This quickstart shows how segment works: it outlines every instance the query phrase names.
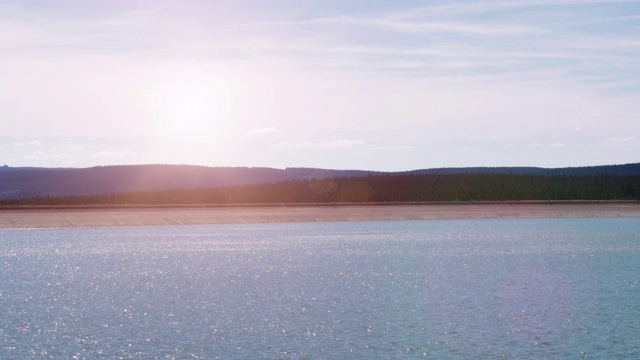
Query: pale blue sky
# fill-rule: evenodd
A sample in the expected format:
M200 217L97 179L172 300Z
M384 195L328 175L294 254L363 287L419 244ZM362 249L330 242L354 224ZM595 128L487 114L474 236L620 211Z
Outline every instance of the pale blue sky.
M179 163L221 166L311 167L386 170L468 166L535 166L554 167L640 162L640 1L559 0L479 1L162 1L0 1L0 164L15 166L78 167L113 164Z

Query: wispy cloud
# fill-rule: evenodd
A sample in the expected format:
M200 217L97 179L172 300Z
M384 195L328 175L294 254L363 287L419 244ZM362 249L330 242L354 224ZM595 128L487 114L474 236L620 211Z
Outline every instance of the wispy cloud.
M416 147L412 145L398 145L396 146L386 146L378 147L375 149L382 150L401 151L414 150Z
M277 148L292 149L344 149L351 148L356 146L365 144L365 141L353 140L335 140L337 141L319 142L304 141L286 142L280 142L272 145Z
M547 30L536 28L529 26L514 24L489 24L449 21L451 22L433 21L412 22L373 17L372 18L360 17L346 17L341 17L308 19L310 20L288 21L256 22L234 25L240 27L286 27L317 26L346 25L362 27L369 27L392 32L416 34L450 33L468 35L491 36L516 36L526 34L543 34L548 32Z
M627 137L614 137L606 138L599 140L602 142L611 143L624 142L628 142L636 140L634 139L636 138L629 136L625 136Z
M49 159L50 157L50 155L49 154L42 151L36 151L24 156L26 157L25 158L32 160L38 160Z
M623 22L640 20L640 15L628 15L626 16L603 17L588 19L578 20L566 22L561 25L588 25L608 23L618 23Z
M520 0L516 1L494 1L490 2L482 1L477 1L457 4L434 6L422 7L396 13L390 16L391 19L407 19L434 16L476 13L479 13L514 9L536 7L551 7L571 5L615 4L616 3L638 3L638 0Z
M60 145L52 147L51 150L56 153L69 153L78 152L83 150L83 146L79 144L62 144L64 145Z
M255 136L267 136L276 134L281 133L281 130L276 127L266 127L262 128L257 128L250 131L249 134Z
M13 145L14 146L18 147L33 146L39 146L43 144L40 141L36 140L29 140L31 141L18 142L14 142Z
M414 22L394 21L372 20L373 21L360 22L360 24L376 27L387 30L405 33L423 34L438 33L450 33L466 35L487 36L517 36L527 34L543 34L548 32L547 30L539 29L528 26L518 25L485 24L454 22Z
M427 78L456 78L474 76L484 77L487 81L518 77L517 81L558 83L569 83L580 77L585 78L593 74L606 75L606 81L600 83L583 81L583 85L606 91L640 85L640 81L621 74L620 69L636 68L640 49L640 39L630 34L623 37L604 34L600 31L588 31L566 32L566 25L555 17L550 21L545 14L553 15L556 6L571 7L575 10L568 19L594 14L587 5L607 6L613 4L640 3L635 0L596 1L592 0L474 2L399 10L375 11L367 13L270 21L257 21L231 25L258 28L268 36L259 36L263 41L228 44L223 46L272 59L284 59L298 66L370 74L384 74L395 73ZM488 17L476 16L478 12L498 13L505 10L522 16L523 21L513 22L509 16ZM620 15L623 19L631 20L640 15ZM549 77L538 77L548 71ZM532 16L531 8L537 10ZM539 78L529 78L530 74Z
M94 153L93 152L90 156L93 158L101 158L118 159L135 156L135 153L130 151L116 151L104 150L106 151L101 151Z

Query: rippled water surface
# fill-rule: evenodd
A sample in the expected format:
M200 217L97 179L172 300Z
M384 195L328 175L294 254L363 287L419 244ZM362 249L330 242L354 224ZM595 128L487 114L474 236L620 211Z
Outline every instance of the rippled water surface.
M627 359L640 357L640 219L605 219L458 220L102 228L0 231L0 358L221 358L271 359L408 358L590 358Z

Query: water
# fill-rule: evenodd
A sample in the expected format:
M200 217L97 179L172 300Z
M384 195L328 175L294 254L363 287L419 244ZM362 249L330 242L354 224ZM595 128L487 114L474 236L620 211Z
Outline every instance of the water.
M640 220L632 219L553 219L357 222L25 230L0 230L0 358L169 358L323 359L356 358L397 359L401 358L462 359L482 358L619 359L640 358Z

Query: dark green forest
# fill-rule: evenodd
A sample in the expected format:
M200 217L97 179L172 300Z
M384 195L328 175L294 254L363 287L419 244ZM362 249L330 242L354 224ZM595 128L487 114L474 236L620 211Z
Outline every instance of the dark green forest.
M22 199L9 199L0 201L2 206L71 206L94 205L191 205L224 204L306 204L375 203L454 202L503 201L630 201L640 201L640 176L598 175L557 175L547 176L515 174L393 174L368 176L286 181L253 185L244 185L203 189L129 192L80 196L40 196Z

